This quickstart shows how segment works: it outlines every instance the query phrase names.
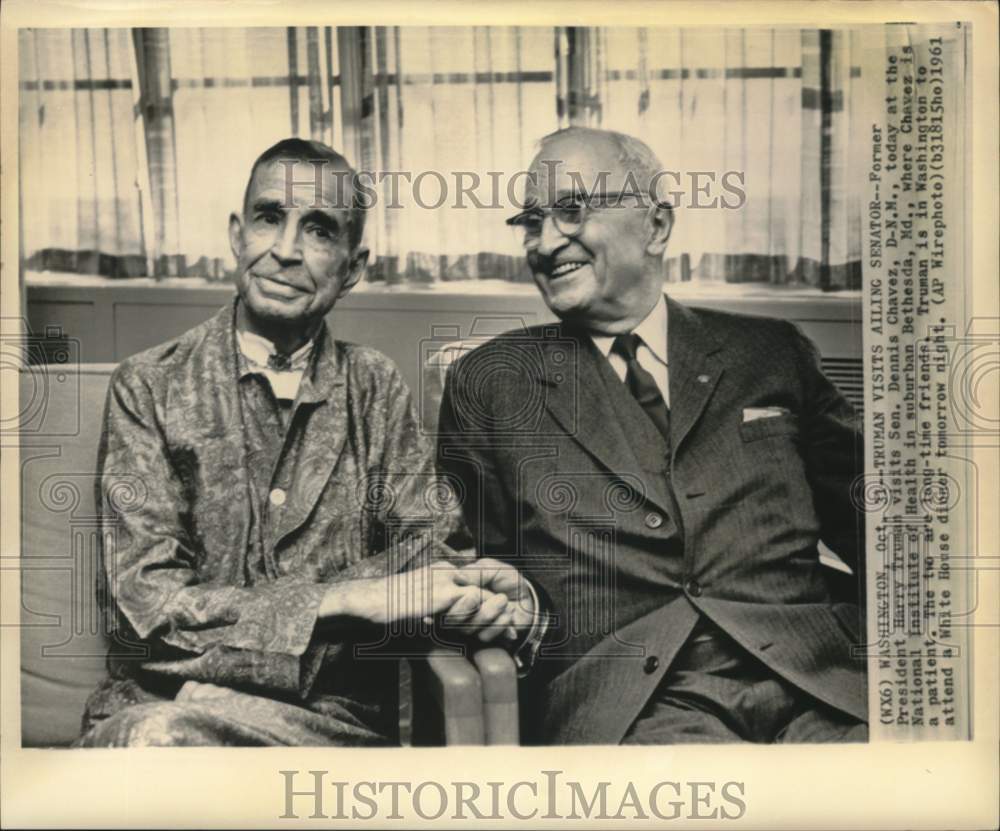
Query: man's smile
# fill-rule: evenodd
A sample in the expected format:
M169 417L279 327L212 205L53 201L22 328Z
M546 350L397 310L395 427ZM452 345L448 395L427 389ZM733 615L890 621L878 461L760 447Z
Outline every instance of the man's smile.
M589 263L585 261L574 261L561 262L549 270L548 275L551 278L560 278L574 272Z
M254 274L259 287L263 293L286 299L296 297L306 292L306 290L284 279L279 275L266 275Z

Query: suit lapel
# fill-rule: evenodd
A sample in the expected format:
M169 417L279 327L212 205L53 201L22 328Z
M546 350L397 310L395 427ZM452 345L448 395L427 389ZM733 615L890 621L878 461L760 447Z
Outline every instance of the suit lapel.
M610 383L621 383L604 357L586 334L564 326L561 340L543 345L543 373L536 381L546 387L542 392L548 410L569 436L609 471L620 475L629 486L638 491L669 514L671 502L661 482L664 465L662 460L648 459L644 464L636 454L625 432L628 426L628 416L615 408L606 387ZM572 367L573 355L569 361L555 359L556 350L564 349L567 338L575 343L576 379L566 379L567 363ZM636 403L635 408L641 417L646 418ZM659 475L643 475L650 471Z
M704 411L723 373L723 366L717 355L721 348L721 343L692 310L686 308L667 297L668 323L667 327L672 449L675 454Z
M325 325L318 339L311 371L304 375L300 386L294 417L299 425L308 419L308 428L297 427L301 442L294 450L296 473L288 497L286 510L282 512L275 538L275 548L287 536L302 526L314 509L342 453L349 425L347 373L337 346Z

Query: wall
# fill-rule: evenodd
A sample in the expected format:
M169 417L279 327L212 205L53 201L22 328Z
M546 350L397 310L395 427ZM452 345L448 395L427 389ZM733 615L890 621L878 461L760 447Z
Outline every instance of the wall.
M30 275L27 288L27 316L33 335L63 336L78 341L81 363L117 362L134 353L167 340L210 317L234 296L231 286L190 278L159 281L144 278L125 281L75 275ZM480 281L436 284L424 289L365 284L340 301L331 316L337 338L373 345L394 359L414 391L418 388L421 364L434 342L491 334L552 319L533 285ZM781 317L796 322L818 345L829 372L852 398L861 391L861 301L858 292L824 293L809 289L750 288L745 285L691 283L668 286L669 294L682 302L732 311Z

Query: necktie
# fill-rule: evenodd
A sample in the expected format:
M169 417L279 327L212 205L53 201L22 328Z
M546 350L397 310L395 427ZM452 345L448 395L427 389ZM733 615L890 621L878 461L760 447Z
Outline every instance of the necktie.
M653 377L638 363L636 352L642 341L638 335L631 333L617 336L611 349L626 360L627 369L625 383L630 392L670 446L670 421L669 410Z

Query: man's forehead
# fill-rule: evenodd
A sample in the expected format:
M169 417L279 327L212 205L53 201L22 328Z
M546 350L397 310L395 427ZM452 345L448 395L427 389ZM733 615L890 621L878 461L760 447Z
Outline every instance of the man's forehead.
M611 140L597 136L555 138L547 144L532 162L528 184L528 193L562 193L580 190L581 183L587 192L595 190L610 192L621 190L629 178L629 172L621 160L619 150Z
M349 166L326 160L311 161L296 159L276 159L262 165L255 171L248 193L248 204L258 201L278 201L287 208L303 208L319 206L334 210L350 210L353 203L353 171Z

